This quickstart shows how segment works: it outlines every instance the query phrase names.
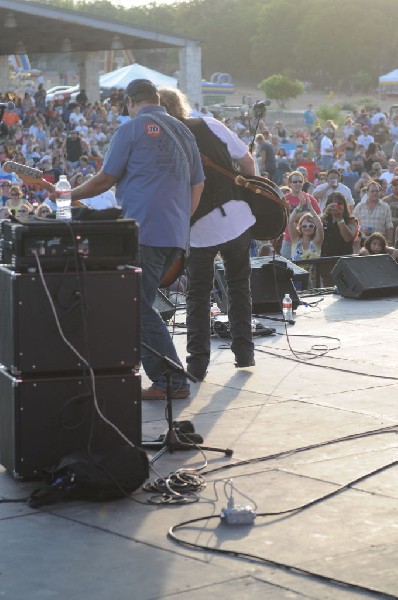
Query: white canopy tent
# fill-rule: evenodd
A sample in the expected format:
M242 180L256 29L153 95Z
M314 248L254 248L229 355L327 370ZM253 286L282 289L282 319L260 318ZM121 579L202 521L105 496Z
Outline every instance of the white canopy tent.
M379 90L381 95L388 95L392 94L394 95L398 94L398 68L388 73L379 77Z
M153 82L158 87L177 87L177 79L163 74L149 68L143 66L137 63L135 63L105 74L100 77L100 88L106 90L111 89L112 87L125 89L130 82L135 79L147 79Z

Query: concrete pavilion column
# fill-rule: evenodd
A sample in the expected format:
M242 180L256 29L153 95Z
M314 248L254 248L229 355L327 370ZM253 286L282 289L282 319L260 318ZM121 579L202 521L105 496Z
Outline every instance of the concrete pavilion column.
M98 52L81 52L79 59L79 68L80 90L85 89L89 102L92 103L100 99L99 70Z
M202 107L202 93L201 80L202 76L201 71L201 46L195 43L194 44L186 46L179 51L180 78L179 85L180 89L187 95L192 106L197 102Z
M9 70L8 61L8 57L7 55L3 55L1 56L0 57L0 92L3 93L10 90Z

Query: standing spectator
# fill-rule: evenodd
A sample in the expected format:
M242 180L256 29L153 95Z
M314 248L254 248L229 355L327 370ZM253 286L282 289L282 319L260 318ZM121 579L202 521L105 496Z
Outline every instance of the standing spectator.
M319 203L321 210L325 208L329 196L335 192L340 192L344 197L349 211L351 212L355 204L351 191L349 187L341 183L341 176L339 170L335 168L330 168L327 173L327 182L316 186L313 194Z
M275 150L272 144L269 140L270 135L268 129L263 129L262 133L265 139L260 148L260 173L267 172L269 175L269 179L273 180L275 174L276 166Z
M71 130L63 145L63 155L66 160L72 168L76 168L79 164L79 157L90 152L87 144L81 139L79 133L75 130Z
M289 203L291 210L292 210L302 203L303 193L304 177L302 173L298 171L294 171L289 174L288 181L291 191L285 195L286 199ZM291 261L292 252L291 250L292 244L288 226L284 234L280 254ZM318 215L320 211L318 203L314 196L304 193L306 199L308 196L312 207Z
M333 164L334 160L334 146L333 142L334 136L334 129L330 127L326 128L323 136L321 140L320 149L320 153L321 167L324 171L330 169Z
M37 92L34 94L35 106L38 111L44 111L46 107L46 92L42 83L39 83Z
M333 192L328 196L325 209L320 216L323 223L324 233L324 239L321 251L321 257L327 257L349 255L353 253L353 244L358 235L359 228L358 219L350 216L344 196L339 192ZM320 264L320 270L324 287L332 286L334 283L330 274L331 268L331 264L325 263Z
M309 104L307 108L304 112L304 121L305 125L308 130L308 131L312 132L317 119L316 113L314 109L312 104Z

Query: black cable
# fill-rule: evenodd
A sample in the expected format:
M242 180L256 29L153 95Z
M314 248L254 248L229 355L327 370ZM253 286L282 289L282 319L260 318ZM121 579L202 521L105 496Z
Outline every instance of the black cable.
M227 550L219 548L205 546L191 542L188 542L177 537L174 532L185 526L202 521L208 521L221 518L217 515L211 515L183 522L171 527L168 532L167 537L176 543L185 547L196 550L204 550L208 552L235 557L258 562L286 571L290 573L309 576L321 582L369 594L376 595L376 598L391 599L396 600L397 596L388 594L372 588L351 583L331 577L326 576L295 566L265 558L258 555L243 552L235 550Z
M207 515L207 516L189 520L178 524L171 527L168 532L168 538L179 544L189 548L204 550L210 552L228 555L249 560L254 560L293 573L310 576L320 581L355 590L372 594L377 594L377 598L397 598L395 596L367 587L326 576L302 568L268 559L261 556L234 550L227 550L205 546L191 542L188 542L177 537L174 532L184 527L184 526L203 521L207 522L213 519L220 519L219 515ZM398 459L356 479L323 496L298 507L283 511L268 513L257 513L257 517L276 516L285 515L294 516L310 508L335 496L352 487L358 483L367 479L394 466L398 465Z

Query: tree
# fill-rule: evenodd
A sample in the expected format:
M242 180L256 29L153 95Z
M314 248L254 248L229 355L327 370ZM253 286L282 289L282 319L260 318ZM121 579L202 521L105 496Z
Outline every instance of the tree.
M304 92L304 84L297 80L292 80L285 76L280 74L275 74L262 81L258 86L269 99L276 100L280 107L285 108L287 100L295 98Z

